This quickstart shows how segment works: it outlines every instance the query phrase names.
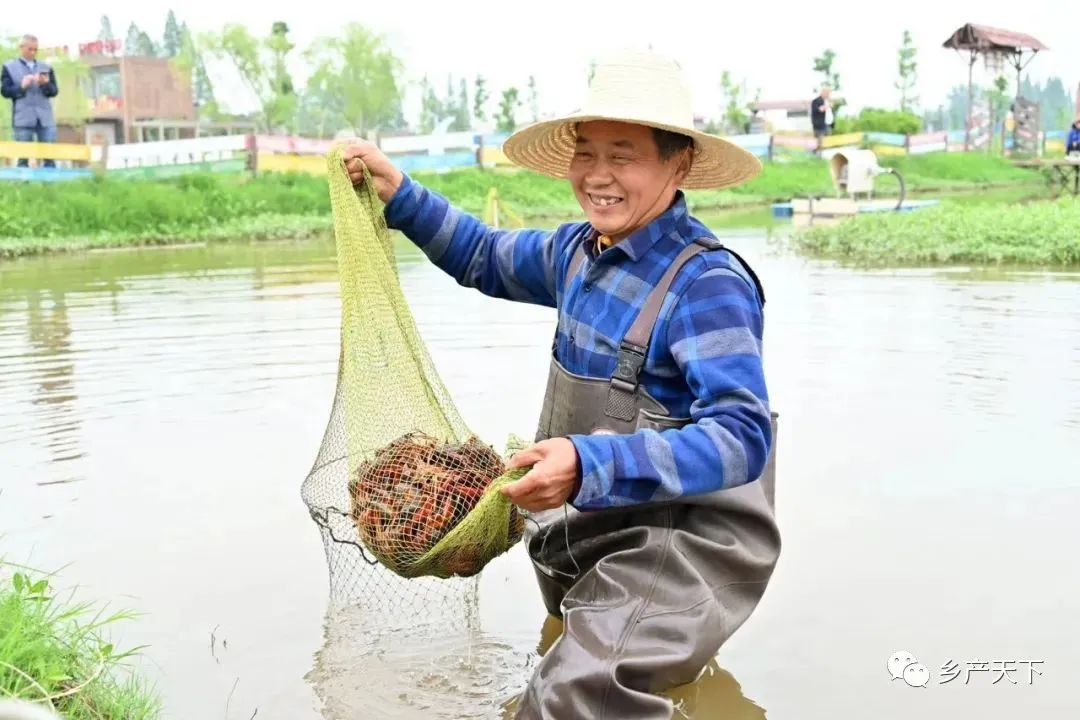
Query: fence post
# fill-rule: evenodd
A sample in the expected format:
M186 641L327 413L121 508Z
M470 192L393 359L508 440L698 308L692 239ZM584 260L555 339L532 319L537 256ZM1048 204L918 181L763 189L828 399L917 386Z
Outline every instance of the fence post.
M258 172L258 157L256 135L250 132L245 139L246 150L248 154L247 165L247 169L251 172L252 176L256 176Z
M905 155L911 155L911 134L905 134L904 149Z
M774 158L774 134L769 133L769 139L767 155L767 159L771 162Z
M102 178L107 173L107 164L109 148L109 143L101 143L99 148L101 148L99 160L97 165L94 169L94 174Z

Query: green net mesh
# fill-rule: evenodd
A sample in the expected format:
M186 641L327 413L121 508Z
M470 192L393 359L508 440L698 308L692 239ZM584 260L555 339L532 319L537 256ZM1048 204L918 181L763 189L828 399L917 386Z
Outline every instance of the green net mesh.
M521 538L524 519L497 489L523 475L525 470L507 471L503 457L469 432L431 360L400 286L390 236L383 217L383 207L369 180L354 188L343 166L340 147L328 154L328 175L337 252L341 309L341 336L337 388L330 419L313 468L302 486L302 497L323 533L336 597L364 597L366 586L388 582L384 569L401 578L471 576ZM399 595L381 593L388 604L405 599L406 591L399 589ZM512 437L506 452L521 447Z

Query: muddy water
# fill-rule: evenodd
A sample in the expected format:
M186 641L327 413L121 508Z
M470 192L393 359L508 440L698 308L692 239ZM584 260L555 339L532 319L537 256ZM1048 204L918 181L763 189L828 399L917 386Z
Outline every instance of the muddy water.
M145 614L119 634L124 643L149 645L141 668L163 689L170 718L413 718L500 717L559 628L547 621L520 548L495 562L478 581L413 599L420 605L385 623L355 608L327 610L327 571L320 539L298 495L315 455L332 398L337 354L337 305L332 246L312 243L194 247L42 258L0 264L0 554L61 573L59 583ZM697 718L1061 717L1080 709L1073 687L1080 672L1076 517L1080 514L1080 273L944 269L862 272L793 256L765 230L733 229L726 239L752 261L767 287L767 370L774 406L780 413L778 509L786 546L762 605L695 685L676 691L683 715ZM548 310L499 302L465 291L405 248L401 279L437 363L471 427L496 445L510 432L531 433L541 397L553 317ZM912 652L931 673L926 689L891 680L885 661L897 649ZM975 660L1017 667L1017 673L962 672ZM449 606L436 631L419 624ZM949 660L960 666L960 677L942 684ZM1032 679L1024 661L1042 661Z

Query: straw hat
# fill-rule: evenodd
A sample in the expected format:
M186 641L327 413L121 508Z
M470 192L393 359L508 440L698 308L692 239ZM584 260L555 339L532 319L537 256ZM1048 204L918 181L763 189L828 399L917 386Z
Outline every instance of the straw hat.
M517 131L506 140L502 149L510 160L519 165L552 177L566 178L575 147L577 123L598 120L622 121L675 132L691 137L694 141L694 156L691 170L681 186L688 189L732 187L750 180L762 170L761 162L752 154L729 141L695 130L689 88L678 63L652 52L626 51L597 64L582 110L561 118L540 122Z

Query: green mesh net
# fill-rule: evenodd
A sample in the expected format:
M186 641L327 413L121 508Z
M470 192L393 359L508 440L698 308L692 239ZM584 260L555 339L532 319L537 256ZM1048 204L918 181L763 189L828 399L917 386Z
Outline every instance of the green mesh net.
M365 566L377 563L402 578L471 576L521 538L524 519L497 489L521 476L526 470L506 471L504 458L469 432L431 360L400 286L390 235L383 217L383 206L369 181L354 189L342 163L340 147L327 156L340 285L341 329L337 388L331 416L315 463L301 490L312 517L322 529L336 595L357 595L357 583L378 581L379 575L361 576ZM506 452L521 447L512 437Z

